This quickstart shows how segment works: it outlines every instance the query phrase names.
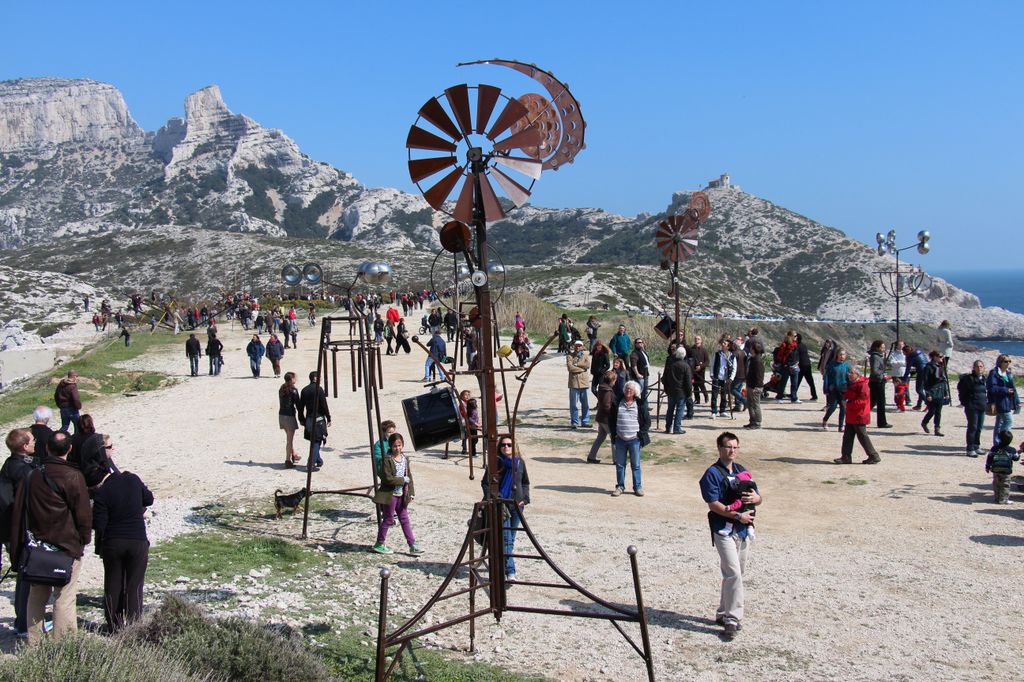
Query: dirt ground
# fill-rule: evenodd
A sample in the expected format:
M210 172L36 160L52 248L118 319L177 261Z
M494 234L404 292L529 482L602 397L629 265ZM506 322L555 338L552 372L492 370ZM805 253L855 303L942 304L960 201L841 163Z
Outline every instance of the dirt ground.
M887 679L1019 680L1019 613L1012 600L1024 575L1024 497L1014 488L1014 506L995 506L983 460L963 457L964 419L961 409L945 408L942 438L922 433L917 411L890 416L896 428L870 431L883 460L879 466L835 466L842 434L820 429L822 401L764 405L764 430L743 431L744 415L712 422L705 405L680 437L653 433L654 462L643 464L644 497L609 497L615 481L608 444L600 466L583 463L595 430L569 429L565 359L553 354L539 364L526 386L517 434L528 463L533 499L526 516L547 552L573 579L611 601L634 604L626 546L636 544L658 679ZM273 490L301 488L306 473L283 468L284 435L277 427L277 387L266 361L262 379L252 379L243 348L249 335L226 323L221 330L227 362L221 377L189 377L183 345L141 358L128 367L168 372L178 383L160 390L86 405L100 431L113 434L119 464L140 474L158 498L178 506L265 496L269 507ZM561 680L643 679L643 663L607 622L509 613L500 624L483 618L478 629L480 657L512 670L542 673ZM764 496L746 580L746 616L740 636L732 643L721 642L713 620L721 578L696 481L715 458L714 438L726 428L741 438L740 462L750 469ZM479 480L468 480L465 460L442 460L438 449L412 453L417 495L411 518L426 552L417 562L396 554L375 563L394 567L392 583L409 611L426 601L427 589L403 590L404 585L435 585L460 544L470 506L480 495ZM347 487L370 482L362 392L352 394L344 382L338 398L329 401L334 419L323 470L313 476L316 489ZM385 359L381 409L406 431L399 400L422 392L422 351ZM515 588L511 596L521 604L582 608L584 600L573 592ZM314 334L307 330L282 364L303 378L315 364ZM371 524L350 524L339 531L353 551L369 550L374 538ZM465 626L438 634L436 643L447 648L466 647ZM103 567L90 552L83 577L86 586L99 587ZM520 560L519 577L552 580L545 568ZM339 529L313 528L313 538L337 539ZM375 574L360 576L372 604ZM0 599L0 622L10 623L11 604ZM402 544L396 527L391 545Z

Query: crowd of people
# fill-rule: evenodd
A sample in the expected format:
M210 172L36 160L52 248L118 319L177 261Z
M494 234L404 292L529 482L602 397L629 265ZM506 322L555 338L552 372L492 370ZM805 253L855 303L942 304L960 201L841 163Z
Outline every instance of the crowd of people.
M6 545L16 576L14 599L16 637L35 647L49 630L55 638L73 632L78 628L76 604L79 578L90 543L103 562L105 629L113 633L142 616L144 582L150 549L144 518L145 509L153 504L154 496L138 476L115 465L116 450L111 435L99 433L91 414L80 412L82 406L77 393L77 373L71 371L59 385L55 397L61 410L61 426L55 430L49 425L54 413L50 407L42 404L33 413L34 422L28 427L12 429L4 440L10 454L0 469L0 540ZM67 567L41 574L38 556L46 551L66 557ZM46 608L52 597L52 619L46 620Z
M615 473L613 498L625 494L627 467L633 495L644 497L640 450L651 442L652 404L665 400L664 433L684 436L683 421L706 417L715 420L747 414L746 430L763 429L762 402L771 397L777 403L801 404L798 389L806 383L811 403L823 397L821 428L826 431L834 414L843 437L837 464L850 464L855 440L865 452L864 465L882 461L870 440L869 427L892 429L890 403L898 413L922 411L921 430L942 438L942 411L953 400L947 373L953 342L948 323L940 325L935 348L914 348L900 340L888 347L878 339L863 353L825 339L815 367L802 335L788 331L769 354L758 328L706 342L702 336L668 342L665 363L658 371L645 338L634 338L619 324L606 343L599 338L602 324L592 315L581 330L564 314L555 331L567 367L570 429L598 428L586 461L599 464L604 441L610 441ZM59 586L33 584L19 572L15 592L15 630L34 646L49 626L44 613L48 599L54 598L52 627L55 637L75 630L77 583L88 545L93 542L104 564L104 610L107 628L114 632L141 615L149 545L143 515L155 498L138 476L117 468L110 436L99 433L92 417L83 412L74 369L60 381L53 396L61 427L52 430L53 411L43 404L34 411L34 424L6 435L10 455L0 470L0 532L16 567L27 545L50 543L74 559L67 583ZM720 561L722 584L716 620L727 640L741 631L744 612L743 574L754 541L756 508L764 499L750 472L737 462L741 439L726 430L716 437L718 457L699 480L699 492L708 509L709 532ZM1013 416L1021 408L1008 356L1001 355L990 371L980 359L956 382L957 397L966 417L965 454L971 458L986 453L985 470L992 473L995 501L1008 503L1010 473L1019 456L1011 446ZM465 317L431 306L433 293L391 292L385 296L358 296L344 303L361 311L375 344L387 346L387 354L411 351L405 319L414 308L423 310L419 332L427 337L423 382L445 381L450 342L461 340L468 368L478 367L477 335ZM379 485L373 498L381 511L373 552L392 554L387 543L390 527L400 525L410 555L422 554L408 511L415 498L413 466L395 422L384 421L372 455ZM279 428L285 432L285 468L302 462L293 440L300 426L311 445L308 465L317 472L324 464L320 451L331 427L330 407L317 372L309 372L309 383L299 391L295 372L287 371L279 388ZM294 306L261 311L254 298L233 301L227 313L256 330L245 348L253 377L259 378L264 357L271 363L275 378L281 378L284 350L297 347L299 311ZM497 444L506 577L515 580L514 545L523 510L530 501L530 477L517 443L503 435ZM480 401L465 389L459 395L458 409L466 428L461 451L473 458L483 430ZM220 374L224 345L218 340L216 316L199 308L182 320L191 330L206 325L209 375ZM522 314L517 311L510 349L522 367L534 353ZM198 376L203 344L190 331L185 348L191 376ZM981 448L986 416L995 417L991 448ZM305 318L315 325L316 309L311 302ZM482 479L485 496L489 494L487 471Z

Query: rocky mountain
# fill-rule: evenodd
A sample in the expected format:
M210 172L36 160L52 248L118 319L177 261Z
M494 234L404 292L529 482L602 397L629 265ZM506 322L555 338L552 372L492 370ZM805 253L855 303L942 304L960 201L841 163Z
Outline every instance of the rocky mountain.
M114 291L137 287L209 294L227 287L232 277L274 288L282 264L319 259L342 280L361 258L384 257L393 260L400 284L430 284L429 268L438 247L436 228L445 220L416 195L362 185L351 174L310 158L284 133L229 110L215 85L187 96L183 118L172 118L156 132L143 132L133 120L120 94L113 86L92 81L46 78L0 82L0 248L0 263L13 270L54 271ZM684 293L704 312L863 319L893 317L894 302L883 293L873 272L891 266L891 259L835 230L728 184L708 190L714 209L701 231L699 253L683 265ZM659 220L685 207L690 192L676 193L662 210L633 217L618 216L596 208L558 210L526 205L490 227L491 242L510 270L510 286L527 288L550 300L570 304L597 302L656 310L667 304L668 276L659 270L653 235ZM1024 338L1024 316L980 306L977 298L938 279L928 293L906 301L904 317L928 323L949 317L956 327L980 337Z

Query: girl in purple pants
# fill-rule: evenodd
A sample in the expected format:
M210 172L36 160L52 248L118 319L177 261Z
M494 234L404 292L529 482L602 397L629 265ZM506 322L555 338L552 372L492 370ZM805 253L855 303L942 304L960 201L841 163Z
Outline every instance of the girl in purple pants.
M373 551L382 554L390 554L394 552L385 544L388 531L396 514L409 547L409 554L418 555L423 552L416 543L408 513L408 507L414 498L414 485L409 460L404 454L404 438L399 433L393 433L388 440L390 452L382 458L379 490L374 497L374 502L382 507L382 517Z

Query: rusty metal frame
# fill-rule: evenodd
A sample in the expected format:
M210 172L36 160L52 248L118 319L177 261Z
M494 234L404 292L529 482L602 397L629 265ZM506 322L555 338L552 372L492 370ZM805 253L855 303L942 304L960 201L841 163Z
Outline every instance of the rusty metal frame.
M314 441L310 441L306 464L307 470L301 539L307 539L310 501L313 495L332 494L346 495L372 499L379 487L379 480L372 454L374 445L383 435L380 431L381 416L378 389L383 387L383 377L380 371L380 350L369 339L365 323L365 317L351 306L348 315L321 315L317 370L321 387L328 396L332 395L327 374L327 352L331 352L333 383L333 397L338 398L337 353L347 348L352 362L352 392L362 386L364 394L369 451L368 458L371 469L372 485L328 490L314 490L312 486ZM335 323L349 322L349 338L330 341L329 326L333 334ZM314 425L318 415L319 401L316 400L310 412ZM380 522L380 508L374 505L377 522ZM358 328L358 337L352 334ZM378 438L373 437L376 428Z
M401 655L417 638L467 622L469 626L469 653L475 652L475 619L491 614L499 621L504 611L591 619L608 620L644 662L649 682L654 682L653 657L637 562L637 547L627 547L637 608L633 609L609 602L591 592L570 577L554 563L530 528L523 510L519 509L513 500L491 498L474 504L472 515L487 514L488 524L480 529L469 528L454 562L438 588L422 608L392 632L388 633L388 590L392 569L385 567L380 570L380 597L378 617L376 657L376 678L378 682L388 679L399 663ZM476 592L492 588L493 563L488 555L489 539L504 534L503 507L507 514L519 513L520 526L512 531L526 535L535 554L517 552L508 556L522 560L544 562L555 574L560 582L504 579L504 554L500 557L499 574L505 586L512 585L525 588L566 589L574 591L593 602L601 611L580 611L532 606L511 602L506 588L502 591L500 604L489 602L485 608L476 608ZM415 628L435 604L468 594L468 612L428 626ZM468 587L447 592L459 570L468 568ZM622 623L635 623L639 626L640 645L622 628ZM484 548L479 556L475 556L475 546L479 541ZM388 665L387 658L391 649L392 660ZM491 532L495 527L501 532Z

